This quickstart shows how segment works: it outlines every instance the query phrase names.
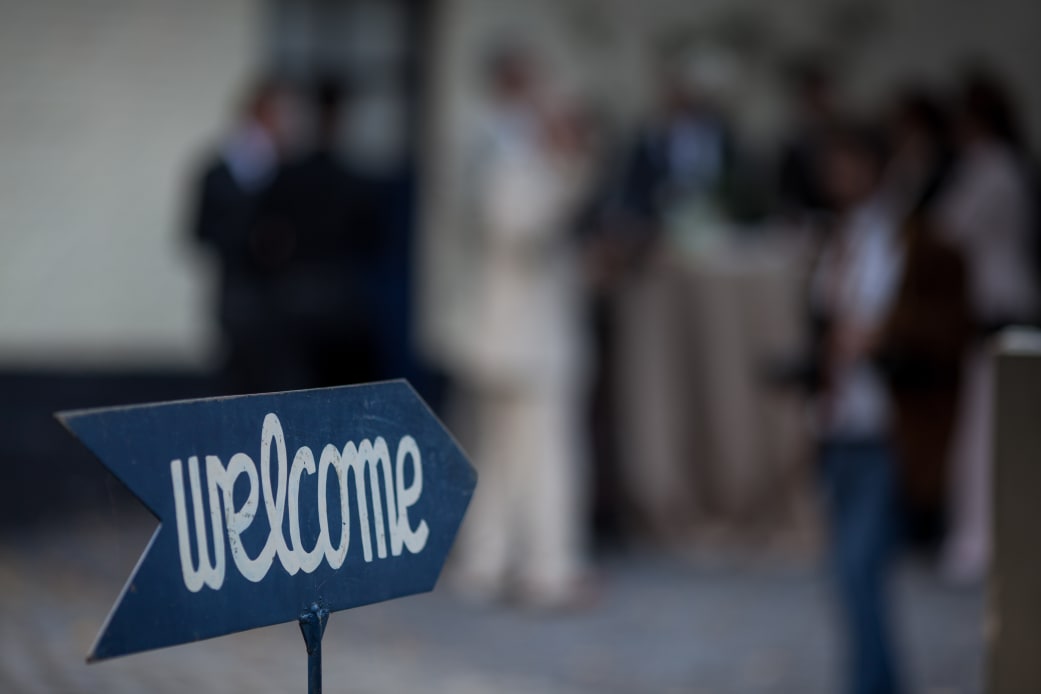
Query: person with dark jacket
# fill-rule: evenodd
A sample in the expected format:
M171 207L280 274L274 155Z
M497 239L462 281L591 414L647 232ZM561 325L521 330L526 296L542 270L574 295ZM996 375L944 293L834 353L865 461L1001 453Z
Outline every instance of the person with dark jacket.
M936 203L948 182L954 156L944 109L929 93L918 89L907 91L898 104L894 121L894 148L885 177L885 193L895 218L903 220L899 234L905 260L895 299L880 335L877 359L889 385L893 410L893 435L898 457L904 539L914 546L929 550L938 548L946 526L946 492L948 485L948 462L960 391L962 363L972 332L965 259L959 250L942 238L935 225Z
M261 198L275 177L285 144L287 91L283 85L271 78L257 84L250 92L234 125L217 150L205 164L197 185L192 231L195 240L213 250L218 257L220 277L217 317L224 338L226 354L225 363L230 388L240 391L254 391L263 380L264 360L258 357L256 346L262 339L264 313L261 295L261 266L253 233Z
M328 386L384 378L380 368L379 327L374 290L385 234L374 184L349 169L338 150L345 114L346 93L338 78L321 78L310 93L316 128L313 148L298 159L284 165L260 199L252 233L261 266L264 295L272 328L267 339L278 342L278 388L299 388Z

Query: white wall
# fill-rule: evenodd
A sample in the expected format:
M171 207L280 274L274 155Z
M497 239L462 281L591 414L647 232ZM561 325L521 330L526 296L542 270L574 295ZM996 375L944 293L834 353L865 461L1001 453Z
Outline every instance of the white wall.
M136 361L200 366L212 358L215 344L209 305L213 275L185 240L185 177L218 133L230 104L254 65L261 9L257 0L110 0L83 2L79 0L5 1L0 2L0 323L0 364L61 364L117 366Z

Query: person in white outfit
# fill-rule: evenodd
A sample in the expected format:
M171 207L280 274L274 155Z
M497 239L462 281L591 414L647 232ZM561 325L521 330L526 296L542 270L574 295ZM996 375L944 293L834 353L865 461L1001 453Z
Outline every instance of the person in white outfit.
M894 644L889 585L896 546L897 459L892 444L892 406L889 389L875 360L878 339L894 300L905 263L892 216L878 198L881 157L874 133L853 123L836 129L824 145L822 167L836 218L811 280L810 304L824 329L819 337L821 385L815 405L819 463L829 524L832 562L848 648L848 691L854 694L896 694L902 690L898 650Z
M966 84L961 115L962 152L950 186L940 205L939 228L967 259L970 304L979 337L967 355L964 371L964 386L952 452L951 525L941 560L943 574L957 582L972 582L982 578L990 558L990 508L993 400L992 396L993 376L987 339L1004 326L1035 321L1040 304L1033 264L1033 208L1026 168L1017 151L1017 138L1009 103L996 84L979 77Z
M491 62L491 102L477 129L469 177L475 226L468 336L456 376L469 396L475 413L474 458L481 478L461 537L460 582L471 594L486 598L515 597L541 607L567 606L580 597L584 568L585 485L586 445L581 427L589 371L583 327L582 277L569 230L586 181L581 134L573 122L543 106L532 65L524 54L509 51Z

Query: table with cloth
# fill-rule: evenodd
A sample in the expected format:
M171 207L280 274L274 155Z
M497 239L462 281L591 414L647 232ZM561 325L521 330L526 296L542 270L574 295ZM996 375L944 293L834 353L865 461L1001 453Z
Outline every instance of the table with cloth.
M772 364L804 354L806 326L805 283L809 252L798 236L764 231L756 234L721 234L706 240L666 237L641 267L617 287L613 302L614 347L609 368L616 392L614 416L620 473L628 502L652 534L663 541L685 541L702 529L783 532L811 524L812 468L806 397L796 388L780 386L769 377Z

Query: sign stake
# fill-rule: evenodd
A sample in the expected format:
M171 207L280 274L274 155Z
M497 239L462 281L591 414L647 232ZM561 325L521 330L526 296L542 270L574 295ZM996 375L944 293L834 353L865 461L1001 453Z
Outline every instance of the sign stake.
M322 694L322 667L321 644L330 613L328 609L321 607L317 603L313 603L308 610L300 615L299 624L305 643L308 659L308 694Z

